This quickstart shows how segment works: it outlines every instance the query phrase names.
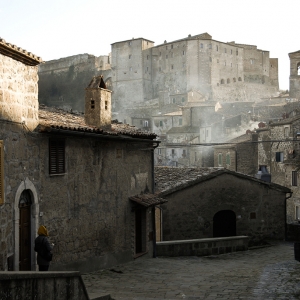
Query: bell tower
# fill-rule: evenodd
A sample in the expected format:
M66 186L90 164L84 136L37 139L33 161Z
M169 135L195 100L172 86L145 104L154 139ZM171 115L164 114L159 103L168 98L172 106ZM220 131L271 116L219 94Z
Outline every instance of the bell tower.
M86 89L85 98L85 120L86 124L97 127L100 129L111 129L111 91L107 89L102 76L93 77L90 83Z

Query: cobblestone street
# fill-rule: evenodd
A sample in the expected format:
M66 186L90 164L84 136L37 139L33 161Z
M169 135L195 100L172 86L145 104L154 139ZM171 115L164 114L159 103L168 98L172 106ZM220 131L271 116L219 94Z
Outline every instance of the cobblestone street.
M146 259L141 258L129 263L117 266L109 270L104 270L82 275L90 296L110 294L113 299L231 299L300 299L300 263L294 260L293 243L279 243L273 246L217 256L164 258Z

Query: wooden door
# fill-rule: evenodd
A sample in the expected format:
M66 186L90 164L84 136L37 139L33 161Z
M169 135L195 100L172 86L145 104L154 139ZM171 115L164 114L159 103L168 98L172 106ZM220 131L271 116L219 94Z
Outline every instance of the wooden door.
M20 212L19 231L19 271L26 271L31 270L31 213L31 197L29 191L25 190L21 195L19 205Z

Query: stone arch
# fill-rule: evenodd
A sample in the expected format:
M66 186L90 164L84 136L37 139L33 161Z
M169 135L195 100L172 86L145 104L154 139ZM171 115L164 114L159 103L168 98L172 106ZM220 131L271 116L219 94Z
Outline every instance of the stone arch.
M14 253L14 271L19 271L19 224L20 220L19 207L19 202L21 194L25 190L29 190L32 198L31 215L31 243L33 246L38 226L38 220L39 208L37 191L33 183L27 178L21 182L18 188L15 196L14 207L14 238L15 242ZM35 252L31 250L31 270L34 271L36 270L36 265Z

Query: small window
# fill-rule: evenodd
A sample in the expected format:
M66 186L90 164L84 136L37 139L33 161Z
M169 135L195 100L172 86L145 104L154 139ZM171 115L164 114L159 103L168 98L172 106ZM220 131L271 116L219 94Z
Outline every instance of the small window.
M158 154L161 155L162 153L162 149L160 148L158 148Z
M216 51L218 51L218 45L216 45Z
M171 49L173 49L173 45L171 45Z
M49 174L64 174L65 172L65 141L63 140L49 140Z
M238 81L242 81L242 78L240 77L239 76Z
M184 49L182 55L185 55L185 52Z
M230 83L230 79L228 77L227 82L228 85Z
M171 154L172 152L172 156L176 155L175 154L175 150L173 148Z
M150 68L146 67L146 71L150 70L148 69Z
M236 50L236 55L238 55L238 50Z
M221 79L221 84L224 84L225 83L224 79Z
M129 56L129 59L131 59L131 53Z
M183 151L182 156L185 157L186 157L186 150L184 148Z
M130 47L132 44L131 40L128 44L129 44Z
M297 186L297 171L292 171L292 186Z
M231 55L233 52L231 48L230 53Z
M254 64L254 60L252 59L250 59L250 64Z
M203 43L201 43L200 46L201 50L203 47Z
M284 135L285 137L289 137L289 127L285 127L284 130Z
M144 127L148 127L149 123L148 120L145 120L143 123Z
M231 164L230 155L228 152L226 155L226 164L229 165Z
M276 162L283 162L284 158L284 156L283 152L276 152L276 158L275 156Z
M218 156L218 165L221 166L222 166L222 153L219 153Z
M147 55L147 60L149 60L149 55Z
M176 99L174 97L172 100L173 103L176 103Z
M174 69L174 65L171 65L171 69Z
M296 205L295 208L295 219L299 221L300 219L300 206Z
M116 149L116 158L122 158L123 154L123 153L122 149Z
M185 102L185 98L183 96L181 100L183 102Z
M180 118L179 120L179 124L181 127L182 123L182 118Z
M0 141L0 204L1 206L4 202L4 150L3 141Z
M233 82L236 82L236 78L233 78Z
M251 212L250 215L250 219L256 219L256 212Z
M160 121L159 124L161 128L163 125L163 121Z
M90 103L91 105L91 109L94 109L95 107L95 100L91 99Z
M108 108L108 101L105 101L105 110L109 109Z
M163 71L162 70L160 66L159 68L159 72Z

